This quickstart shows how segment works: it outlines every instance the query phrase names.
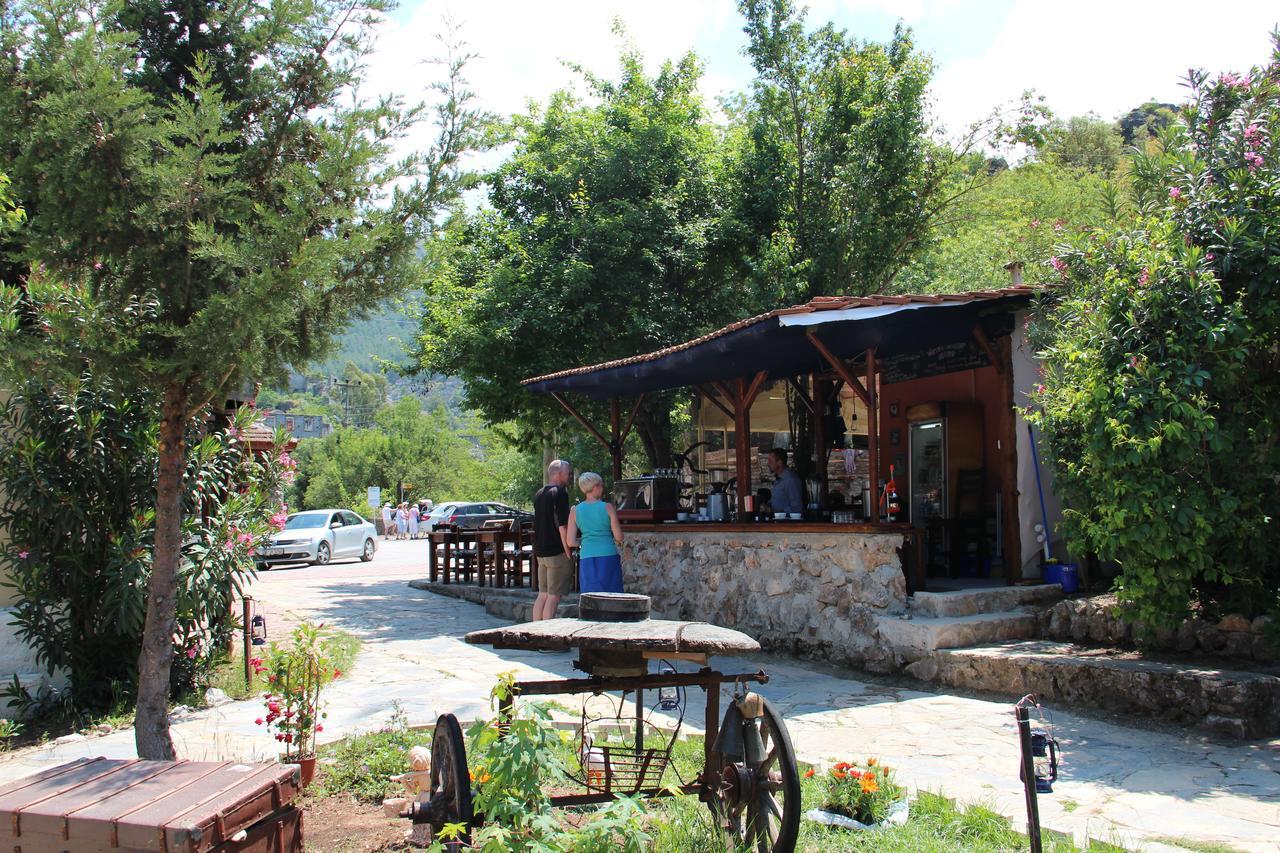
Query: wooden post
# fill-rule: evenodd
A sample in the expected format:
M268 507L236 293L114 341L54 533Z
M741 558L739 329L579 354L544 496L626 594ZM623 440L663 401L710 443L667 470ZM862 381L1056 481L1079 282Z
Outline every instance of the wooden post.
M621 416L620 404L618 398L614 396L610 403L610 438L609 447L612 463L612 476L614 481L620 480L622 476L622 445Z
M811 411L814 419L815 473L819 483L819 498L820 508L828 507L828 474L827 470L828 440L825 427L826 398L825 393L825 382L815 375L810 376L810 395L812 403Z
M743 497L751 493L754 448L751 446L750 431L750 413L751 401L748 397L748 387L746 379L740 378L735 382L734 408L736 440L736 475L738 502L737 513L739 521L746 521Z
M1014 407L1012 356L1012 336L1006 336L998 340L997 361L1000 383L1001 418L997 427L1001 445L1001 481L1003 536L1002 546L1006 583L1013 584L1021 580L1021 548L1017 475L1017 419Z
M879 449L878 422L878 400L876 351L874 347L866 350L866 383L868 426L869 474L871 498L871 513L872 523L880 523L880 481L881 471Z

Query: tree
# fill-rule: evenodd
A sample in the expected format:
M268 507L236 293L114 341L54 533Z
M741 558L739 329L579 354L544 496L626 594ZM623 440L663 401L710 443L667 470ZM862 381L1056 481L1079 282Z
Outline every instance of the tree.
M358 90L374 24L386 6L381 0L318 0L306 3L249 4L37 0L4 8L0 102L1 162L29 216L11 248L31 268L19 286L4 290L6 353L12 373L88 364L97 377L151 389L159 403L155 544L139 673L136 738L141 757L173 759L166 709L181 551L182 483L189 425L208 403L233 395L246 379L270 375L323 353L354 309L418 284L417 247L441 208L457 199L459 155L476 143L481 120L462 81L463 59L453 54L439 92L439 140L429 152L394 161L391 149L427 110L388 97L370 103Z
M1178 120L1178 105L1150 100L1120 117L1116 123L1116 130L1120 135L1124 146L1144 146L1149 140L1153 140L1163 128Z
M625 50L617 81L585 75L586 86L597 104L586 105L568 91L554 93L546 105L514 120L515 147L510 159L489 176L489 207L454 223L428 295L418 356L424 370L461 377L468 401L492 423L519 421L534 435L549 434L564 418L555 403L526 393L518 382L526 377L657 349L703 333L754 304L750 293L723 260L737 235L722 206L727 193L716 130L707 116L698 89L701 67L691 54L649 76L638 53ZM670 464L672 397L654 394L641 410L635 426L652 465ZM587 407L596 419L604 412Z
M1115 170L1121 161L1122 149L1122 138L1111 123L1106 122L1092 114L1082 116L1074 116L1066 121L1055 120L1047 127L1044 141L1037 149L1037 153L1048 162L1089 172L1108 174Z
M758 243L759 262L797 282L797 296L876 293L886 288L927 241L932 221L951 199L946 190L955 159L951 151L930 140L924 97L933 70L930 58L915 51L909 30L899 26L888 44L859 43L829 24L807 34L803 14L791 0L741 0L739 7L746 19L747 52L757 72L752 99L742 119L747 123L743 195L761 232Z
M1150 627L1172 624L1192 610L1238 609L1250 613L1280 606L1280 537L1274 520L1280 507L1280 410L1280 279L1275 262L1280 246L1280 39L1269 65L1244 76L1191 74L1192 99L1177 122L1162 131L1154 148L1134 157L1133 202L1140 214L1134 224L1098 229L1052 262L1065 281L1033 328L1048 369L1034 401L1058 471L1057 485L1069 504L1067 535L1075 548L1119 563L1116 590L1132 616Z

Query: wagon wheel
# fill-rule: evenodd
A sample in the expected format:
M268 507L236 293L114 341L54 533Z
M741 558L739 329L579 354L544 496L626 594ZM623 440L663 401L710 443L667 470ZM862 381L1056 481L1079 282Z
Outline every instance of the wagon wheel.
M759 853L792 853L795 849L799 832L801 805L800 779L793 748L781 716L767 700L763 700L763 715L759 718L742 721L744 740L750 736L750 729L755 728L763 744L763 760L756 763L726 761L719 774L719 783L709 804L733 849L743 849Z
M466 827L457 840L469 846L470 836L469 832L474 818L470 777L465 755L465 744L459 723L453 714L444 714L438 718L432 742L430 775L431 795L429 803L419 805L410 815L416 824L426 823L432 826L433 835L438 835L446 824L462 824ZM453 849L458 844L446 843L446 849Z

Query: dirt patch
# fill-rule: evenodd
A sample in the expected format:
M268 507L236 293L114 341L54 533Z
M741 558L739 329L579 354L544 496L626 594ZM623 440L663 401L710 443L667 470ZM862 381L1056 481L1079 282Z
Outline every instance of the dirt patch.
M397 851L413 849L405 841L405 835L411 827L406 819L384 817L381 806L362 803L344 795L332 796L308 796L303 800L306 849L318 853L373 853L377 851Z

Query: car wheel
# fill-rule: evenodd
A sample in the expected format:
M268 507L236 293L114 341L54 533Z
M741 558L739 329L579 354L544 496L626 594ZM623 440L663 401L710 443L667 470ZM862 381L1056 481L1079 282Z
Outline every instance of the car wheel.
M330 548L327 542L321 542L317 547L316 558L313 562L314 565L325 565L330 562L331 554Z
M368 562L372 560L374 555L376 546L373 538L368 538L365 542L363 551L361 555L361 560L364 562Z
M272 568L272 564L265 562L261 562L263 563L258 564L258 569L262 571L267 571Z

